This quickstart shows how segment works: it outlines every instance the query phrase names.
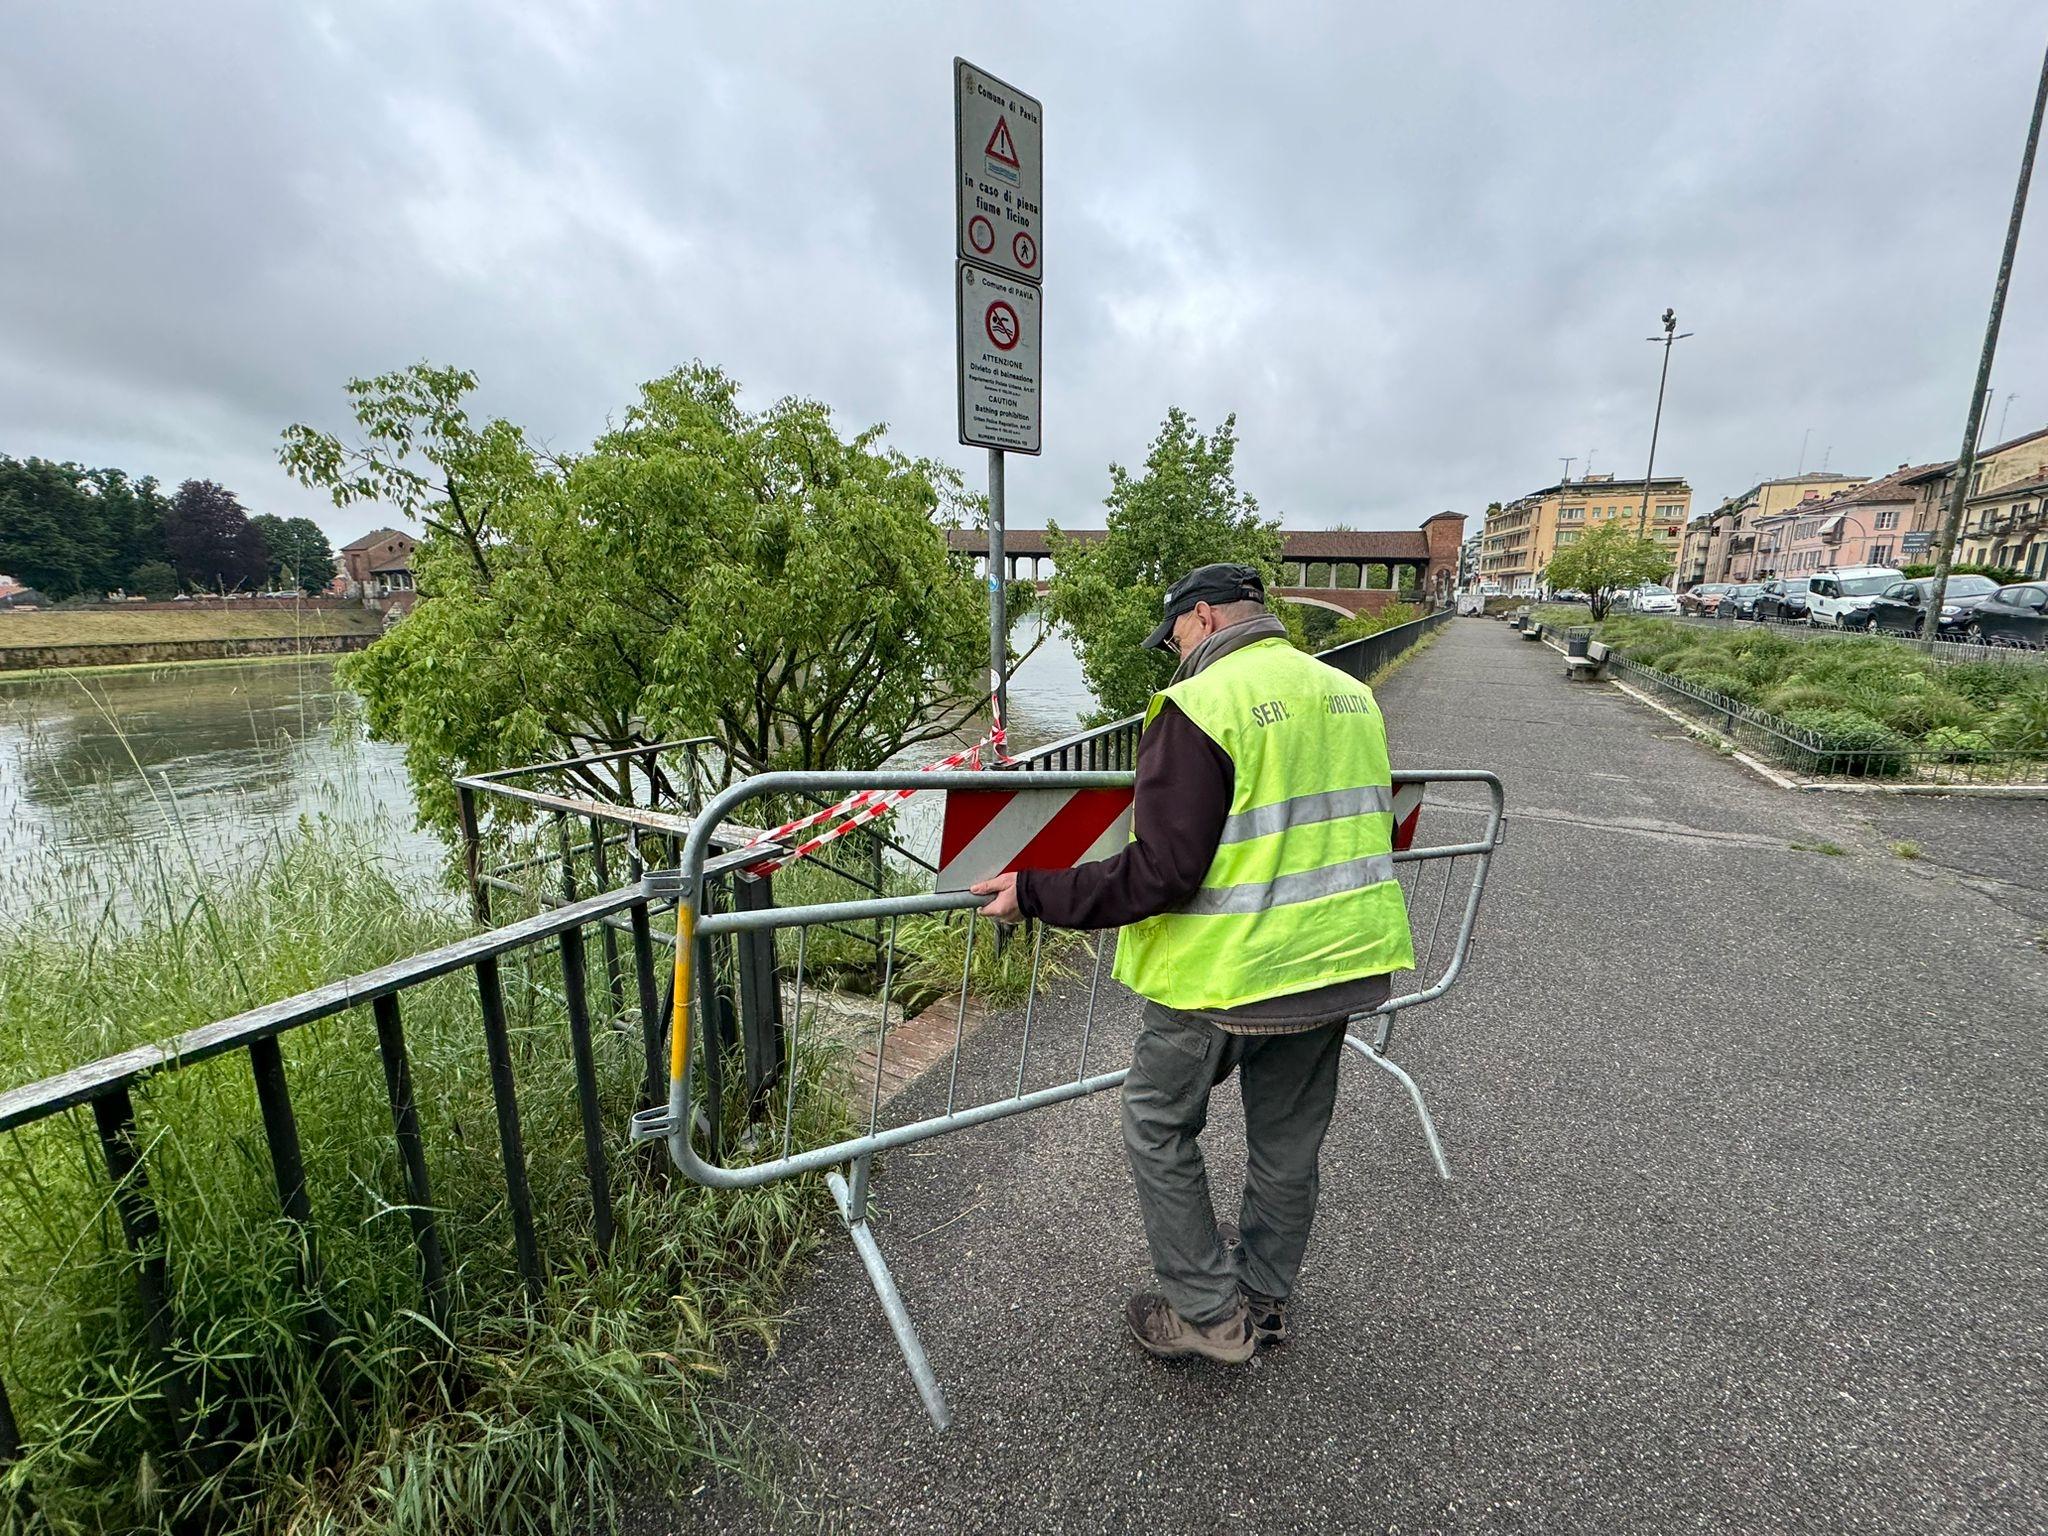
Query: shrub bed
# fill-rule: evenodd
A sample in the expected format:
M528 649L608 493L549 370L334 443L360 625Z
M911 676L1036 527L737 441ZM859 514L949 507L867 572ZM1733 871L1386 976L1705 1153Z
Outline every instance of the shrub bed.
M1856 637L1801 642L1760 629L1714 633L1662 620L1622 615L1600 625L1600 637L1627 659L1765 711L1810 734L1816 744L1786 748L1787 759L1808 772L1894 777L1912 760L1968 762L1986 752L2019 753L2048 760L2048 670L2024 664L1976 661L1952 664L1884 640Z

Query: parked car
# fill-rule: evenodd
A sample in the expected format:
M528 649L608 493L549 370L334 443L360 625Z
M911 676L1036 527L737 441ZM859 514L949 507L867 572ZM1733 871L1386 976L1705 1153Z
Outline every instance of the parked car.
M1864 625L1869 632L1911 635L1920 633L1926 607L1936 584L1933 577L1897 581L1876 597ZM1982 575L1951 576L1939 619L1938 634L1951 638L1960 638L1972 624L1978 604L1999 590L1996 582Z
M1996 645L2009 645L2048 649L2048 581L2005 586L1981 599L1973 611L1966 631L1970 639Z
M1763 583L1742 583L1731 586L1723 596L1715 611L1715 617L1752 621L1755 617L1755 602L1763 590Z
M1753 605L1753 617L1761 622L1802 623L1808 620L1808 589L1811 577L1775 578L1765 582Z
M1656 584L1646 584L1618 595L1617 603L1636 613L1676 615L1681 611L1678 600L1670 588Z
M1734 588L1729 584L1700 584L1679 594L1677 600L1682 611L1699 616L1711 616L1724 598Z
M1862 628L1866 626L1872 602L1881 593L1904 578L1904 573L1894 568L1882 566L1858 566L1820 572L1810 579L1808 599L1809 621L1817 627Z

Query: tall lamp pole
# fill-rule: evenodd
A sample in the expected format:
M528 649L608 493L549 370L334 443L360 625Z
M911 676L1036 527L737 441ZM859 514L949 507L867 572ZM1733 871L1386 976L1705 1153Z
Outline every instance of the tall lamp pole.
M1939 638L1940 611L1946 594L1963 507L1974 468L1975 453L2004 306L2026 203L2034 160L2048 100L2048 52L2044 52L2042 68L2023 154L2005 242L1995 284L1970 410L1940 533L1933 588L1922 623L1922 639L1931 643Z
M1668 373L1671 348L1675 340L1688 338L1695 333L1675 333L1675 311L1667 306L1662 317L1663 334L1645 339L1651 342L1663 342L1664 353L1649 455L1649 461L1644 480L1642 503L1639 515L1638 538L1646 537L1647 516L1656 447L1661 421L1661 413Z

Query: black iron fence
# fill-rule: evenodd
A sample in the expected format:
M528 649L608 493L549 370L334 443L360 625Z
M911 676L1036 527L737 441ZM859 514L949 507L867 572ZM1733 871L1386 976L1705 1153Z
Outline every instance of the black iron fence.
M535 1070L536 1033L523 1030L516 1050L508 1018L505 966L515 961L526 981L536 960L558 980L573 1074L589 1203L587 1239L600 1253L611 1247L615 1229L607 1150L621 1105L601 1105L595 1037L599 1028L639 1032L641 1102L662 1091L666 1069L646 892L635 882L169 1038L127 1050L59 1075L0 1093L0 1131L9 1135L14 1179L36 1179L20 1132L84 1110L91 1119L76 1135L97 1144L106 1193L127 1249L153 1390L147 1398L171 1447L199 1444L212 1436L202 1404L219 1401L220 1384L194 1380L197 1351L180 1339L172 1302L172 1254L151 1191L151 1094L145 1091L162 1079L226 1070L225 1057L242 1056L252 1077L278 1214L297 1236L299 1283L313 1317L321 1316L320 1269L309 1180L281 1040L296 1030L341 1015L365 1026L322 1040L323 1073L337 1070L332 1053L373 1040L381 1061L396 1158L396 1187L378 1193L409 1222L422 1312L445 1334L458 1325L451 1311L451 1263L440 1228L404 1022L405 999L431 982L467 971L474 981L476 1026L486 1064L517 1275L529 1299L542 1296L546 1271L527 1163L516 1062ZM630 920L634 1005L622 1010L593 1007L585 936L593 926L621 916ZM0 1381L0 1461L14 1460L23 1438L5 1383ZM39 1395L62 1396L64 1383L38 1383ZM306 1342L317 1357L330 1341L316 1335ZM223 1125L217 1133L229 1145L240 1131ZM728 869L741 856L727 855L713 866Z

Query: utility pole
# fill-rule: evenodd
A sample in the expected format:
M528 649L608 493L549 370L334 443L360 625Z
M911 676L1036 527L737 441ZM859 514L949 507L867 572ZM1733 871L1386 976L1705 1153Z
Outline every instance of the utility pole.
M1930 643L1938 639L1940 613L1945 597L1962 510L1974 469L1975 449L2012 268L2048 96L2048 51L2044 51L2041 72L2023 153L2006 237L1994 288L1972 401L1939 538L1933 591L1923 616L1922 638Z
M1810 442L1810 437L1813 429L1810 425L1804 432L1802 438L1802 444L1795 473L1795 480L1803 474L1804 459Z
M1564 466L1564 472L1560 484L1561 486L1569 484L1569 470L1572 463L1577 461L1577 456L1561 456L1561 461Z
M1649 454L1649 461L1644 480L1642 502L1639 514L1638 538L1646 537L1647 515L1656 448L1661 421L1661 413L1668 373L1671 348L1675 340L1688 338L1695 333L1675 333L1675 311L1668 307L1662 315L1663 334L1645 339L1653 343L1662 341L1664 354Z

